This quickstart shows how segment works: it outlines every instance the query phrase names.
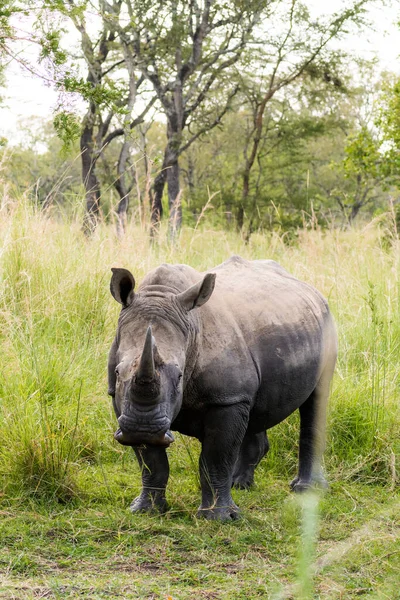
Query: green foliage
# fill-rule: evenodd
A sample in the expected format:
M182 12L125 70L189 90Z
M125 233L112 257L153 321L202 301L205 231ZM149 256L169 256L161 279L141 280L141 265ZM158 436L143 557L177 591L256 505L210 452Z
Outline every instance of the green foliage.
M396 81L391 85L389 84L385 86L384 91L383 104L381 107L378 123L382 128L384 132L386 141L391 141L396 148L400 148L400 82Z
M120 112L123 111L123 107L117 106L121 99L122 92L125 91L119 83L105 77L103 84L93 85L93 83L85 81L83 78L74 76L71 74L67 74L63 79L61 85L66 92L81 94L82 98L88 101L93 102L100 107L109 106L113 106L116 112Z
M4 75L4 60L10 61L9 51L12 41L15 36L15 30L11 23L11 18L16 16L18 14L25 14L24 5L16 0L2 0L0 3L0 87L4 86L5 82ZM0 148L2 144L2 140L0 140ZM0 96L0 105L2 100Z
M371 131L364 125L361 129L349 137L345 150L346 157L344 161L344 166L346 177L356 176L366 174L374 178L378 177L379 169L379 165L382 159L379 150L380 142L374 139Z
M0 61L2 56L5 51L13 30L12 26L10 24L10 18L15 15L19 13L27 14L23 6L16 0L2 0L0 7Z
M41 59L51 58L54 62L57 67L63 64L67 61L68 55L66 51L60 47L60 42L62 34L66 32L63 30L59 30L55 31L54 30L46 32L44 36L40 42L41 50Z
M78 116L74 113L64 111L56 114L53 122L55 131L56 131L63 143L63 150L68 151L74 142L79 138L81 131L81 124Z
M381 168L386 178L397 187L399 187L400 175L400 156L399 152L400 146L400 81L393 81L389 80L384 82L383 91L378 114L376 118L376 125L382 132L382 164Z
M72 3L74 4L69 3L67 4L62 0L42 0L42 6L44 9L48 9L52 11L57 11L62 14L67 15L74 16L82 16L88 4L88 0L77 0Z
M329 224L322 216L334 206L329 193L329 176L328 167L334 155L342 157L344 141L337 123L331 116L318 116L306 108L300 113L291 109L289 103L275 101L265 115L266 125L260 149L260 156L253 175L248 202L244 208L247 219L252 219L254 229L288 232L292 236L314 210L322 225ZM207 189L216 194L211 202L222 226L234 225L238 208L242 203L243 140L249 128L249 114L247 110L238 108L237 112L226 117L223 129L213 132L200 144L189 150L183 161L183 169L187 190L189 209L185 215L189 223L190 211L198 215L208 199Z
M64 107L69 94L74 96L78 95L88 104L93 128L101 127L104 110L111 110L114 115L126 115L126 99L129 87L126 75L109 76L115 67L124 62L121 58L122 50L110 24L113 19L113 9L102 2L88 6L87 1L67 3L56 0L44 0L38 7L33 3L37 11L36 27L38 31L35 38L41 49L40 60L46 60L48 68L52 70L55 86L60 92L61 98L54 120L54 126L64 146L64 151L70 149L72 143L80 136L83 127L82 118L76 113ZM80 38L80 57L85 63L86 75L81 75L79 63L66 45L66 24L72 24L76 29ZM95 27L87 29L87 23L95 22Z

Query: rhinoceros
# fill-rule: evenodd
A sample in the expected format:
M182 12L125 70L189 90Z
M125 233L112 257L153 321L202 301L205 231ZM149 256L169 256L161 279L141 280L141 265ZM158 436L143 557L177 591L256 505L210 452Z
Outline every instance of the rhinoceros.
M326 484L321 469L327 401L337 353L337 341L334 323L325 299L314 287L295 278L273 260L248 261L234 256L205 274L188 266L163 264L147 274L135 293L135 278L127 268L113 268L110 288L112 296L122 305L116 335L110 351L108 369L109 389L119 426L114 437L120 443L134 448L142 472L142 492L131 504L131 512L168 510L165 493L169 475L169 466L166 449L174 440L171 430L197 438L202 447L199 463L202 499L198 514L209 519L229 520L238 518L239 509L231 497L231 487L248 488L253 482L255 468L269 448L266 431L285 419L298 408L300 413L299 469L290 487L295 491L302 491L316 484Z

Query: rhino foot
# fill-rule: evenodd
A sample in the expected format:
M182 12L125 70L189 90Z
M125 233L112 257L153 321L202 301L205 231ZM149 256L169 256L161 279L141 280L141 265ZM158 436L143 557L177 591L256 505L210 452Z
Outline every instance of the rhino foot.
M198 517L207 519L207 520L230 521L236 520L240 518L240 510L235 504L228 506L221 506L210 508L206 508L200 507L197 513Z
M166 500L164 496L157 496L155 497L148 494L143 493L133 501L130 506L130 511L133 513L141 512L154 513L159 513L163 514L167 511L169 507Z
M322 489L328 489L329 485L327 481L324 476L321 474L310 479L302 479L297 476L294 478L290 484L291 489L296 493L301 493L311 489L319 488Z

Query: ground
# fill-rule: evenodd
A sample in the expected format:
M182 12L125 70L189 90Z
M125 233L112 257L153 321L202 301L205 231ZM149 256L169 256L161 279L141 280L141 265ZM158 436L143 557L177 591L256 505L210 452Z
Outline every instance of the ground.
M398 490L354 482L335 482L319 501L319 515L314 520L315 502L309 506L288 491L287 483L267 475L261 470L259 482L251 492L237 491L234 496L244 511L240 522L227 524L205 522L196 518L196 489L192 501L186 488L182 498L176 493L169 499L174 506L166 516L131 515L127 509L130 489L123 489L119 497L100 500L94 496L73 506L46 506L36 502L28 506L12 506L1 511L0 538L0 599L83 598L88 599L113 598L159 600L269 598L273 599L316 598L331 600L353 598L392 600L400 597L400 495ZM302 550L307 547L307 520L311 518L311 531L318 530L318 541L305 557Z

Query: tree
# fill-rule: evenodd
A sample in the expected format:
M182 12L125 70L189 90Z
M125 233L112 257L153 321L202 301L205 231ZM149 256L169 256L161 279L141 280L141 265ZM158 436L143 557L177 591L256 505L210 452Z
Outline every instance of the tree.
M297 230L310 215L323 226L327 224L347 225L363 214L370 217L377 211L387 206L388 197L399 180L399 152L396 148L396 134L400 138L396 125L396 101L391 92L395 83L390 75L379 76L375 63L359 63L359 71L353 70L350 77L342 74L335 86L321 78L303 77L283 89L270 100L264 114L263 128L255 165L252 174L249 201L246 207L243 234L246 240L257 229ZM211 218L225 227L234 223L234 215L242 203L241 182L243 163L243 150L253 126L252 104L243 91L235 97L234 110L225 118L223 128L215 130L192 146L182 163L182 170L188 193L188 206L195 219L204 213L209 191L213 196ZM382 122L386 114L395 129L387 134Z
M391 78L387 75L383 81L382 92L378 109L378 113L375 120L375 125L381 132L380 163L380 169L389 184L400 187L400 81L396 75Z
M211 0L186 2L173 0L141 0L136 2L124 0L130 19L124 30L130 41L137 65L143 75L153 88L167 120L167 140L162 168L154 183L154 194L153 221L157 221L162 215L162 196L165 183L167 183L170 215L170 229L173 236L182 220L179 158L201 136L219 124L226 113L238 88L236 82L232 85L224 75L239 59L244 49L265 5L273 4L273 0L262 2L258 0L243 2L231 1L222 3ZM218 106L208 105L208 98L218 90L219 99Z
M251 191L250 186L251 174L258 160L260 145L263 138L264 119L267 106L275 95L301 78L307 77L321 79L332 86L340 86L340 78L336 72L339 54L329 51L328 43L342 34L349 23L359 23L363 15L368 0L356 1L349 7L331 17L313 18L305 5L296 0L278 2L278 10L272 15L270 30L259 51L256 61L251 62L252 71L257 77L246 75L245 87L248 91L249 101L252 111L252 126L247 136L244 151L244 164L242 172L242 200L237 215L238 228L243 229L245 211L250 203L254 209L255 196L250 200ZM274 19L278 19L280 26L274 25ZM256 62L260 68L254 68Z
M341 161L333 167L345 180L347 184L340 183L331 190L331 194L339 206L347 225L352 223L361 210L367 207L376 208L378 204L393 187L399 185L400 165L399 154L396 145L396 133L392 126L396 119L395 95L388 94L388 89L396 90L396 84L393 85L393 76L383 72L377 80L375 63L365 63L360 70L360 83L353 87L347 108L342 107L342 114L351 112L351 118L343 128L344 136L344 155Z
M350 193L345 194L341 194L339 190L335 190L333 194L337 201L348 223L351 225L361 209L371 203L377 196L377 190L383 180L383 174L381 171L380 164L382 157L379 151L380 142L364 124L361 129L349 137L348 142L345 148L345 157L342 164L344 176L348 179L352 179L355 184Z
M80 94L87 102L87 110L78 129L75 114L62 110L55 116L55 126L67 144L79 133L82 168L82 180L85 188L86 206L84 229L89 234L96 226L100 213L101 188L96 169L99 158L104 158L104 150L116 138L123 137L114 183L120 199L117 208L117 230L120 235L124 230L132 185L127 183L127 174L131 144L130 139L131 131L142 122L156 99L151 97L137 118L132 117L137 91L144 78L137 78L134 63L128 49L118 36L118 19L121 8L121 0L115 0L111 3L103 0L95 4L73 0L44 0L41 15L42 36L40 40L42 47L42 57L51 59L55 72L55 78L63 92ZM47 11L70 19L80 36L81 57L86 65L86 78L81 77L74 65L73 57L62 50L60 33L46 18ZM97 28L88 28L87 21L89 15L92 22L95 15Z
M303 212L309 212L316 191L313 178L306 174L322 152L314 149L313 144L318 143L324 148L337 131L338 123L327 111L321 112L321 105L310 106L310 89L302 89L303 103L299 91L287 88L281 97L275 96L269 104L264 119L263 135L258 152L256 177L252 179L251 198L246 214L248 218L243 236L248 239L253 231L260 229L294 230L303 224ZM235 216L242 202L242 187L243 147L252 126L251 115L238 94L234 111L225 119L223 128L211 134L191 148L183 163L183 171L189 192L190 209L196 218L203 213L209 195L207 189L212 196L212 218L225 226L235 226ZM344 144L342 139L341 153L335 157L342 160ZM326 196L322 200L326 206Z

